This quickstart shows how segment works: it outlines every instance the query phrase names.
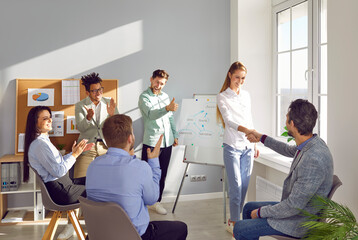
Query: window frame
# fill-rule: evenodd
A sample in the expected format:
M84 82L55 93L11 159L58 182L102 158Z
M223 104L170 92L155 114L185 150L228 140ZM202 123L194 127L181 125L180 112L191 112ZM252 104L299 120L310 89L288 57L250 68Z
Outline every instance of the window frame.
M279 129L281 120L279 115L280 107L279 96L288 96L293 98L300 95L289 93L288 95L280 93L278 89L278 54L279 56L278 47L278 21L277 14L283 11L302 3L307 2L308 29L307 27L308 34L307 51L307 67L306 76L308 82L307 89L307 99L313 103L320 115L321 110L320 107L320 96L328 96L327 93L320 93L321 72L321 46L328 45L328 43L321 44L320 38L321 26L321 0L317 1L309 0L287 0L272 7L272 31L273 35L272 54L273 69L272 74L274 98L274 109L273 128L274 136L279 139L284 138L280 136L284 129ZM290 86L292 83L292 53L298 49L292 49L292 11L290 11L290 49L286 52L290 52ZM321 129L320 117L319 117L315 128L313 131L321 135L322 132L327 132L327 129Z

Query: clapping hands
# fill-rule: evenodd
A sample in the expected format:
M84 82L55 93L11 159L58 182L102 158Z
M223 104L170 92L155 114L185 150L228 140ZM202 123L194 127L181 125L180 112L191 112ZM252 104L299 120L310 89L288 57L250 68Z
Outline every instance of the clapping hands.
M116 104L113 98L111 98L110 103L107 103L107 111L110 116L113 116L115 112L116 106Z
M72 148L72 157L73 155L76 159L82 152L90 150L94 145L94 143L91 143L87 144L88 140L86 139L82 139L76 146L76 141L74 141Z

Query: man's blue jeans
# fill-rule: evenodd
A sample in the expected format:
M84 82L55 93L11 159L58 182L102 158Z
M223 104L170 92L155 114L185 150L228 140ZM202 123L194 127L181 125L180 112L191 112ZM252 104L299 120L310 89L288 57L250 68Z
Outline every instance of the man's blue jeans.
M243 220L238 221L236 222L233 230L235 239L240 240L259 240L260 235L261 236L274 235L289 236L272 228L267 222L267 218L263 218L251 219L251 214L252 210L254 210L264 206L277 204L279 202L249 202L244 206L243 213Z
M242 150L236 149L224 143L223 156L228 181L230 202L230 220L235 222L240 220L240 213L241 213L248 187L252 169L253 153L252 149L248 148Z

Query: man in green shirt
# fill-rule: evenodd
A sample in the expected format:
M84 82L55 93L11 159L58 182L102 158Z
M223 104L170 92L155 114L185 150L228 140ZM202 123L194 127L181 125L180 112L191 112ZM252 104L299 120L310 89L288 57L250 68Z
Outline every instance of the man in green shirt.
M159 137L163 134L163 140L161 146L161 151L159 157L160 167L162 172L160 182L160 194L157 203L149 207L149 208L154 210L163 215L167 214L166 210L160 203L165 184L166 177L172 150L172 146L178 145L178 133L174 122L173 113L178 107L174 97L171 101L167 94L161 91L164 87L170 75L164 70L158 70L160 69L154 71L152 77L150 78L151 86L140 95L138 104L144 121L144 132L142 154L142 160L147 161L147 151L153 149L158 141Z

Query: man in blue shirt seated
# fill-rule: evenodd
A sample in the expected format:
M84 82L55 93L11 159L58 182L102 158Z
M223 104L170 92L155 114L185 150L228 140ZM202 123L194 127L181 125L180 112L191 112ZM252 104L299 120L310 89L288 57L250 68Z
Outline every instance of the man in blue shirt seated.
M179 221L150 221L148 210L146 205L152 205L157 201L159 194L159 183L161 176L161 172L158 158L163 137L162 135L153 150L147 149L148 158L148 162L142 161L136 158L133 151L134 147L135 137L133 133L132 122L131 118L124 114L110 116L105 122L102 129L105 140L108 146L108 150L106 154L98 157L89 165L87 172L86 185L87 197L91 200L102 202L116 202L125 210L142 239L161 240L182 240L186 239L187 233L187 225Z

